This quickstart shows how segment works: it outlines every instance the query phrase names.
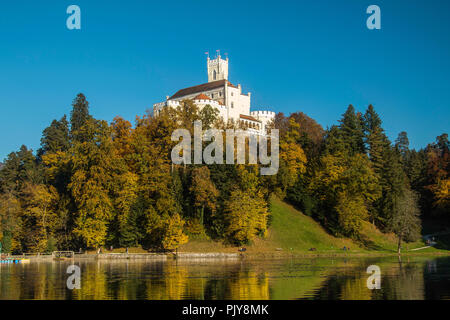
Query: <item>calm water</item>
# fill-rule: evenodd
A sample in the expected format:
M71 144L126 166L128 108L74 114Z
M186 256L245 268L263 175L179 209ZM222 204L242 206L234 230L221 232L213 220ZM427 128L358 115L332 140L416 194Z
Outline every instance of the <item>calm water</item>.
M199 299L399 299L450 299L450 258L420 257L403 258L401 262L395 257L387 258L333 258L261 260L256 261L226 260L207 260L152 262L108 261L75 262L81 269L81 289L70 290L66 288L68 262L46 262L12 265L0 265L0 299ZM365 271L369 265L378 265L381 270L381 290L369 290L366 285L369 275Z

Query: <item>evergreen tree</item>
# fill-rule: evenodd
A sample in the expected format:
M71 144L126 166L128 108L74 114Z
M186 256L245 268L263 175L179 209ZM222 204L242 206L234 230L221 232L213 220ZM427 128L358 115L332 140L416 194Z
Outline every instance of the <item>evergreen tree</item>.
M42 181L42 174L41 169L38 165L35 157L30 149L23 145L22 144L19 151L10 153L7 158L0 172L0 192L12 191L17 194L21 192L25 184L29 182L37 184Z
M395 210L396 200L400 198L406 186L409 186L409 184L401 162L401 154L395 147L390 147L385 149L383 156L383 169L380 176L380 182L382 190L382 196L376 204L378 215L376 221L377 225L384 231L392 231L392 216Z
M65 115L59 120L53 120L50 126L44 129L42 138L41 139L41 148L38 152L39 157L46 153L55 153L59 151L64 152L68 150L70 146L69 137L69 131L68 122Z
M204 226L204 219L205 209L207 209L209 213L214 213L216 209L216 199L218 196L218 192L216 188L212 182L210 178L210 172L207 166L200 166L192 170L192 177L190 191L192 194L193 202L193 206L199 210L199 221L202 226Z
M403 161L407 161L407 159L409 148L409 140L406 132L404 131L403 131L399 133L397 138L395 141L395 147L397 148L401 155Z
M381 126L382 122L379 116L375 111L372 105L369 105L366 112L364 116L364 120L365 142L369 157L373 165L375 172L380 175L384 165L383 160L383 154L389 143L382 127Z
M339 120L340 124L339 128L341 133L343 142L346 146L346 148L351 154L360 153L364 153L365 149L363 140L364 134L362 124L362 117L360 113L355 113L355 108L350 104L346 111L343 115L341 120Z
M70 122L71 124L70 133L72 141L78 141L82 142L89 138L83 135L80 130L87 122L91 117L89 113L89 104L85 96L81 93L79 93L72 103L72 110L70 116Z

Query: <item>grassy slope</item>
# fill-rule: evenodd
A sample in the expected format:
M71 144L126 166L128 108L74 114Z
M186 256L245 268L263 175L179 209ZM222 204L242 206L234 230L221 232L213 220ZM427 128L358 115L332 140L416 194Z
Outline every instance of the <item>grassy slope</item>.
M342 249L344 246L351 249L349 253L392 253L396 252L397 244L396 237L392 234L383 234L369 223L364 223L362 233L366 235L366 244L364 245L345 238L337 238L327 233L323 227L310 217L303 214L288 204L274 197L271 203L272 222L267 237L264 239L257 238L251 245L247 246L247 253L269 254L296 253L326 254L345 253ZM178 252L236 252L236 247L225 246L221 243L205 239L195 239L184 245L179 248ZM404 244L404 251L424 246L422 240L414 243ZM429 253L438 251L433 248L429 248L417 252ZM314 252L309 251L310 248L317 248Z

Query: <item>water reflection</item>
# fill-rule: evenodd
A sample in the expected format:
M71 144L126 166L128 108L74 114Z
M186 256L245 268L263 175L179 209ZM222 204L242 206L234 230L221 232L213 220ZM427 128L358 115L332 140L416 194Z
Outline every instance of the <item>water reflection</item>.
M152 300L185 299L356 299L450 299L450 258L411 257L400 260L394 257L365 259L358 258L340 259L319 258L313 259L247 260L188 260L147 262L117 261L87 261L75 262L81 269L81 290L70 290L66 288L68 262L46 262L12 265L0 265L0 299L148 299ZM381 290L369 290L365 284L369 275L365 271L369 265L378 265L381 270Z

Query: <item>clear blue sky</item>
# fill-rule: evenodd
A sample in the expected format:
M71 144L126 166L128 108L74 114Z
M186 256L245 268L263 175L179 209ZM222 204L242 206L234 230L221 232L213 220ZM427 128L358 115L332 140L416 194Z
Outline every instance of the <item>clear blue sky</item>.
M52 120L70 112L72 99L81 91L88 97L93 116L110 121L118 114L133 122L135 117L178 89L207 81L204 51L228 53L230 60L230 81L243 84L243 91L252 91L252 109L269 109L287 114L302 110L325 127L334 124L350 103L363 112L371 102L380 114L389 137L394 140L400 130L407 130L412 147L423 147L441 133L449 131L450 105L450 1L351 0L279 1L205 1L195 0L173 1L119 1L43 0L39 1L1 1L0 6L0 148L0 160L23 144L36 150L40 143L41 132ZM74 3L81 7L82 29L78 31L66 29L66 7ZM373 3L381 7L381 30L367 30L365 9Z

